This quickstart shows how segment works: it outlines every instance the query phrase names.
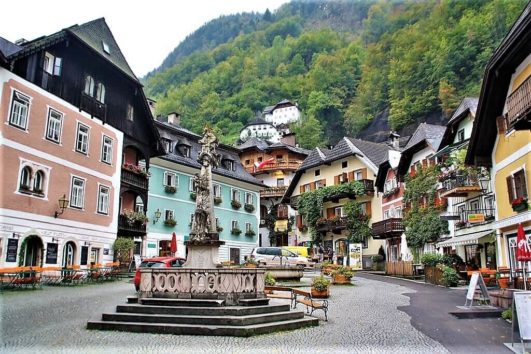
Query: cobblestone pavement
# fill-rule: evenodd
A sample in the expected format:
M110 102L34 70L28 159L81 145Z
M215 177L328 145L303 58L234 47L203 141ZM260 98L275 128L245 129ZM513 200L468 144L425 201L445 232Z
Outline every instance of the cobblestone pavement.
M353 286L333 286L330 301L329 322L321 321L318 327L246 338L161 335L103 331L88 331L85 323L90 319L100 319L103 312L113 312L116 305L125 302L126 296L134 294L133 285L125 281L103 284L72 287L46 287L42 290L28 291L7 291L0 295L0 343L0 352L41 353L53 352L102 353L258 353L447 353L446 349L439 343L418 331L410 323L410 317L396 307L409 305L409 298L402 294L413 291L404 286L356 277ZM323 318L318 310L315 315Z

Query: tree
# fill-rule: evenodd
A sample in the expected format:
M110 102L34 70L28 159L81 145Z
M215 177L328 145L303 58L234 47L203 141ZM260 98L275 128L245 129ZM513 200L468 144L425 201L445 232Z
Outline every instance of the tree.
M370 225L369 227L370 218L365 214L363 212L360 202L351 201L344 205L347 220L346 222L346 226L349 242L353 242L358 243L362 242L368 238L372 235Z
M114 256L116 260L120 261L121 264L126 264L130 261L131 253L135 246L134 240L132 238L118 237L115 241L113 246Z
M299 125L294 128L297 138L297 140L300 146L305 148L310 149L317 147L321 147L325 145L325 140L323 136L323 130L321 124L313 115L308 115L310 116L305 117Z

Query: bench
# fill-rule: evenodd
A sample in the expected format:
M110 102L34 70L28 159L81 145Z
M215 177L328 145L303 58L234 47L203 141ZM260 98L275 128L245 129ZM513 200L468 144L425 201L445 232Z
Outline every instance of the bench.
M276 286L266 286L265 288L266 296L269 298L274 298L287 299L291 300L293 299L292 294L292 288L288 287ZM274 291L280 292L282 293L273 293Z
M325 314L325 319L327 322L328 300L319 300L313 299L310 292L308 292L296 289L292 289L292 300L293 308L295 309L298 303L306 305L307 314L312 315L315 310L323 310ZM311 307L311 313L310 309Z

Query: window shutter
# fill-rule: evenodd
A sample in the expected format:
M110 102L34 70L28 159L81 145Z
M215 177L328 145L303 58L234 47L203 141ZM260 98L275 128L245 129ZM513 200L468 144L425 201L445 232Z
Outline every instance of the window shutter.
M304 192L304 185L300 185L300 194L303 194Z
M331 208L327 208L327 218L329 219L334 217L335 215L335 208L333 207Z
M302 215L297 215L296 218L296 224L297 228L302 228L303 225L302 220Z
M354 171L352 171L348 173L348 181L350 182L354 181Z
M509 201L510 203L514 200L516 199L514 195L513 186L513 176L508 176L506 179L508 191Z
M342 176L342 183L346 183L348 180L348 175L347 173L343 173Z
M505 134L506 130L506 120L504 116L500 116L496 118L496 122L498 131L498 134Z
M424 160L423 158L422 163L423 168L427 167L428 163L428 162L425 158Z
M316 189L316 185L315 182L311 182L310 185L310 190L313 191Z
M368 216L370 218L372 214L371 206L371 202L369 201L365 203L366 207L366 216Z
M367 177L368 173L367 168L363 168L361 169L362 175L362 179L367 179Z
M322 179L321 181L320 179L320 183L322 187L325 187L326 185L326 179Z
M523 197L527 197L527 192L525 175L525 171L522 169L515 173L513 177L515 190L516 194L514 197L517 198Z
M339 174L338 176L334 176L334 185L338 185L339 183Z

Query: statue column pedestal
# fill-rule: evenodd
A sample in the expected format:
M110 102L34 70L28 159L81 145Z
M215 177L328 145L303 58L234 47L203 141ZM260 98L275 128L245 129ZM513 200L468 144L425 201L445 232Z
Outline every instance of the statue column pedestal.
M208 269L214 269L220 267L219 258L219 246L225 244L225 241L213 240L207 241L186 241L185 244L187 248L187 259L182 268Z

